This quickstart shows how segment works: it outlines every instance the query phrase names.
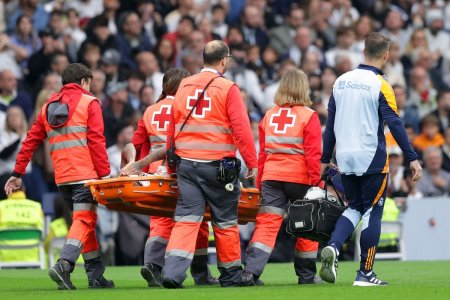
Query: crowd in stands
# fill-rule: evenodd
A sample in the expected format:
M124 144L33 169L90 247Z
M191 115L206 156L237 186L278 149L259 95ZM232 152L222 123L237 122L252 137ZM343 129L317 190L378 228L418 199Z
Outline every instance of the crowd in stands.
M424 164L424 176L418 183L414 183L400 150L386 128L388 154L391 176L388 195L402 199L449 195L450 188L450 1L438 0L352 0L122 0L5 0L0 3L0 175L8 176L13 169L16 155L28 129L48 97L61 88L61 73L70 62L82 62L94 71L91 92L102 105L108 151L112 164L124 145L130 141L133 129L146 108L157 100L161 93L163 73L172 67L183 67L194 75L202 69L202 50L206 42L220 38L229 45L232 59L225 76L238 84L247 107L257 143L258 124L265 112L274 105L274 97L281 76L290 69L300 68L308 75L313 109L317 111L324 127L327 117L327 104L336 78L363 63L364 39L370 31L380 31L391 39L390 57L383 71L391 84L397 100L398 111L407 129L411 142ZM35 154L24 178L28 198L40 201L43 194L55 190L48 144L43 144ZM118 220L115 216L112 221L117 229Z

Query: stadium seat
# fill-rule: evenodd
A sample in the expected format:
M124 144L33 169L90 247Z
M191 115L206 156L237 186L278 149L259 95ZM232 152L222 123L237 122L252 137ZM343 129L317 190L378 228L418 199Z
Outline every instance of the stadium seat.
M50 192L48 193L44 193L42 196L42 207L44 214L44 236L47 236L49 232L50 226L50 224L52 220L55 216L54 203L56 199L56 197L60 194L57 192Z
M0 229L0 249L10 250L31 249L38 247L39 255L39 261L11 261L5 262L0 260L0 268L11 267L39 267L40 269L44 269L45 261L45 255L44 251L42 235L42 231L38 229L34 228L10 228L6 229Z
M384 252L376 254L375 259L388 260L404 260L405 256L405 249L402 228L402 222L390 222L384 221L381 225L381 233L394 234L398 237L398 242L396 239L397 245L397 252ZM360 244L361 226L358 226L355 231L354 235L355 247L354 260L359 262L360 258ZM382 241L385 242L390 242L388 241Z

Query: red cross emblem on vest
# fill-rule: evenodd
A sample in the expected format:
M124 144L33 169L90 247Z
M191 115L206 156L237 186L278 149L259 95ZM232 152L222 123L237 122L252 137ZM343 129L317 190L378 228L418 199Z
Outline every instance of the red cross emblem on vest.
M159 131L167 131L167 128L170 121L171 107L173 106L169 105L162 105L159 111L155 111L152 116L151 123L151 124L156 126L156 130Z
M193 117L201 118L205 118L206 111L211 111L211 98L207 96L207 92L204 93L202 99L198 100L198 98L202 92L204 90L200 89L196 89L195 91L195 95L193 96L189 96L187 97L186 108L187 110L191 110L197 101L201 101L196 105L195 109L192 114Z
M277 114L272 114L270 118L269 125L273 127L274 129L274 133L278 133L282 134L286 133L287 129L294 126L296 118L296 114L291 114L291 109L289 108L280 108Z

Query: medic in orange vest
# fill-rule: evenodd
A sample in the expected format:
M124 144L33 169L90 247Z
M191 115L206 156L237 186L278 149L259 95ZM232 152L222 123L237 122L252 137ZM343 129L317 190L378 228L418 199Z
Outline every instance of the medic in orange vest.
M188 77L189 73L184 69L174 68L167 71L163 78L163 91L156 104L149 106L146 110L143 117L138 123L138 127L133 137L132 144L127 146L122 156L123 156L127 163L134 161L136 157L141 158L166 147L167 133L174 96L182 79ZM164 257L168 241L175 223L172 218L150 216L150 234L145 246L144 257L144 266L141 270L141 274L148 283L148 287L162 286L161 270L164 265ZM197 237L196 249L191 267L191 273L194 279L195 285L201 285L218 284L218 280L212 276L208 268L208 261L207 254L209 230L207 222L202 222L201 228ZM162 160L150 164L143 171L164 175L165 168ZM129 148L134 146L136 153Z
M282 78L275 99L276 106L269 110L261 122L259 128L260 150L258 163L259 167L257 186L261 187L262 205L256 219L256 227L252 238L246 251L247 257L243 276L252 277L256 284L263 284L259 279L274 247L277 235L283 221L283 217L288 203L304 197L309 188L313 186L321 185L320 173L321 141L321 127L317 113L306 106L311 104L308 94L309 88L308 79L304 72L296 69L287 72ZM299 284L312 284L320 282L320 279L315 277L316 271L316 259L318 247L318 243L307 239L297 238L294 265Z
M102 277L105 269L101 260L95 230L97 217L96 210L96 204L88 188L84 187L84 183L90 180L108 177L110 173L110 168L106 151L102 112L98 100L89 93L90 83L93 77L91 71L84 65L76 63L70 65L63 71L62 78L63 86L59 93L53 94L43 107L22 145L21 149L17 156L15 168L12 176L5 185L5 191L10 194L21 186L21 178L35 150L45 138L49 139L51 155L55 172L55 180L61 193L66 201L73 207L73 223L69 231L58 261L49 271L50 278L58 284L58 289L76 289L70 279L70 275L81 252L84 258L89 288L113 288L115 283Z

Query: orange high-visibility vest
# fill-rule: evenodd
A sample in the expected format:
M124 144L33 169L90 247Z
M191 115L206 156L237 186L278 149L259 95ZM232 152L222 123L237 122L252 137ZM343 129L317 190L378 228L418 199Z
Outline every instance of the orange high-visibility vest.
M145 112L143 116L143 121L147 131L151 147L149 152L153 152L166 147L167 133L168 128L170 120L170 116L172 108L173 101L173 97L169 96L168 97L155 104L148 107ZM149 172L154 174L157 170L158 166L161 166L162 160L151 163L150 165Z
M175 140L176 154L183 158L194 159L217 160L227 156L235 156L236 148L232 134L231 124L228 118L226 103L227 96L230 89L235 83L222 77L218 77L208 87L200 103L198 103L194 111L186 123L181 133ZM173 106L173 111L175 123L175 135L176 137L184 121L206 85L212 78L218 75L208 71L186 78L182 81L176 94Z
M93 164L88 146L87 136L88 105L97 98L84 94L83 93L71 117L63 127L53 128L49 125L47 118L47 111L48 101L44 106L41 112L50 145L50 152L54 167L55 175L55 183L60 184L91 179L98 179L98 175Z
M285 107L275 106L267 112L261 123L264 130L265 147L265 151L267 155L262 176L262 181L267 180L273 180L298 183L311 185L311 178L309 177L304 155L304 129L307 125L314 112L309 108L302 106Z

